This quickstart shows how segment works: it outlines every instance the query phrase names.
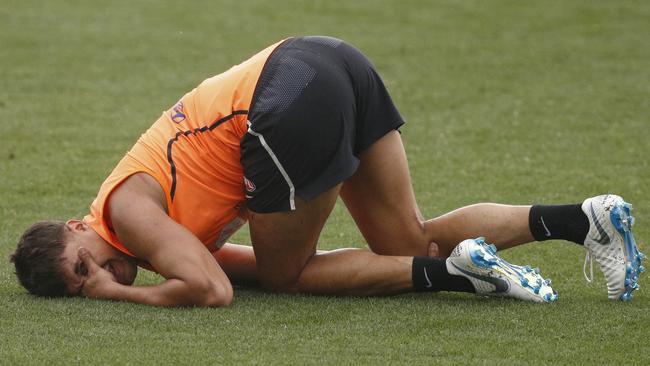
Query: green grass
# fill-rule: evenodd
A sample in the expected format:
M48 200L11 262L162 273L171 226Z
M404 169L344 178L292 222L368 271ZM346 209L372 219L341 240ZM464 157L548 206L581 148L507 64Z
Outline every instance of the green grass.
M216 74L282 37L297 34L327 34L343 38L358 46L375 62L408 124L402 129L418 199L424 215L431 217L479 200L511 203L572 202L607 191L617 192L636 205L638 242L645 243L650 237L650 46L650 5L644 1L285 1L113 1L109 2L4 0L0 6L0 240L0 254L4 258L13 251L16 239L28 224L37 219L79 217L85 213L103 179L140 134L168 107L205 77ZM649 364L650 295L644 287L630 304L607 302L602 275L590 286L582 278L582 248L565 243L553 242L522 247L503 253L510 261L534 263L553 279L561 299L555 304L544 306L456 294L423 294L371 299L273 295L238 287L230 309L160 309L137 305L77 299L44 300L27 295L16 283L11 267L4 259L0 265L0 364L500 364ZM338 205L323 234L320 247L363 246L363 240L343 207ZM139 285L159 281L152 273L141 273ZM249 243L245 229L234 240ZM645 274L640 286L648 286Z

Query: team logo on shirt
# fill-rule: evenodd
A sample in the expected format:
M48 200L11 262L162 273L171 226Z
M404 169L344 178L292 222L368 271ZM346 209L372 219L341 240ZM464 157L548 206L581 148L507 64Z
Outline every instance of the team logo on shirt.
M170 113L172 121L176 123L180 123L184 121L186 119L186 115L185 115L183 110L184 106L183 107L183 102L178 102L172 109Z
M251 193L255 191L256 187L255 184L245 177L244 178L244 183L245 189L247 193Z

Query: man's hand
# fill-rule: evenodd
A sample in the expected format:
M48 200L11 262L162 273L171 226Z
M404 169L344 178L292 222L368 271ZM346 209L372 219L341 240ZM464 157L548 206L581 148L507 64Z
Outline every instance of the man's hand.
M89 251L82 247L80 247L78 251L79 258L82 260L87 272L83 279L83 283L81 293L87 297L92 298L107 299L111 299L116 286L120 286L116 280L112 273L101 267L97 264Z
M431 257L440 257L440 253L438 244L434 242L432 242L429 244L428 251L428 256Z

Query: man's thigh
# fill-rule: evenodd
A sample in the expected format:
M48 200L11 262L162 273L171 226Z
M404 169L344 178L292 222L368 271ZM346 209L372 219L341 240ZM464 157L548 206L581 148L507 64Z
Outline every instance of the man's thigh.
M294 292L302 271L315 252L318 239L321 231L335 204L341 188L340 184L309 201L296 198L296 209L292 211L259 214L251 212L249 219L251 238L255 254L260 282L265 287L272 290L287 292Z
M341 195L348 209L372 250L377 253L387 255L427 255L429 243L422 224L423 219L417 206L413 190L406 156L400 134L396 131L391 131L360 154L360 165L354 175L343 183Z

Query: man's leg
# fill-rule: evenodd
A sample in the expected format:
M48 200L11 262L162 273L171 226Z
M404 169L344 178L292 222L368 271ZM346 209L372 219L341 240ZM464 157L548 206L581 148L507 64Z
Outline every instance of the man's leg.
M412 188L406 156L399 133L395 131L389 133L365 150L360 157L360 165L356 173L342 185L341 195L347 207L371 248L375 253L391 255L427 255L430 242L438 243L440 257L447 257L458 243L465 239L482 236L500 248L507 248L534 240L529 228L529 218L530 206L513 206L485 203L464 207L434 219L425 221L419 211Z
M507 296L530 301L545 302L554 301L556 296L540 275L533 272L525 273L512 267L494 255L488 246L473 240L465 241L451 262L440 258L379 255L363 249L342 249L324 253L315 253L316 244L320 232L336 201L341 184L308 202L296 200L296 211L262 214L252 213L250 219L250 228L257 264L259 280L264 287L273 291L365 296L394 294L409 291L444 291L477 292L488 295ZM469 257L484 257L483 264L477 265ZM458 274L449 273L450 264L454 269ZM526 277L529 284L521 282L522 275Z
M336 201L341 184L308 202L297 199L295 211L264 214L251 213L249 225L261 284L271 290L283 292L300 292L321 294L374 295L385 295L409 291L412 287L411 263L413 259L409 257L397 257L381 256L366 250L354 249L342 249L316 255L316 244L321 231Z
M533 241L560 239L586 245L589 255L597 260L607 280L609 297L615 299L629 300L636 288L639 276L644 270L642 263L643 256L638 249L631 231L633 219L630 214L630 205L624 202L622 198L614 195L604 195L585 200L582 204L543 206L513 206L485 203L464 207L434 219L424 221L417 207L411 185L406 157L398 132L391 132L376 142L361 154L359 168L353 176L345 182L341 190L341 196L371 248L376 253L394 255L437 255L444 258L450 255L458 243L466 239L482 236L502 249ZM430 251L430 242L437 243L437 251Z

